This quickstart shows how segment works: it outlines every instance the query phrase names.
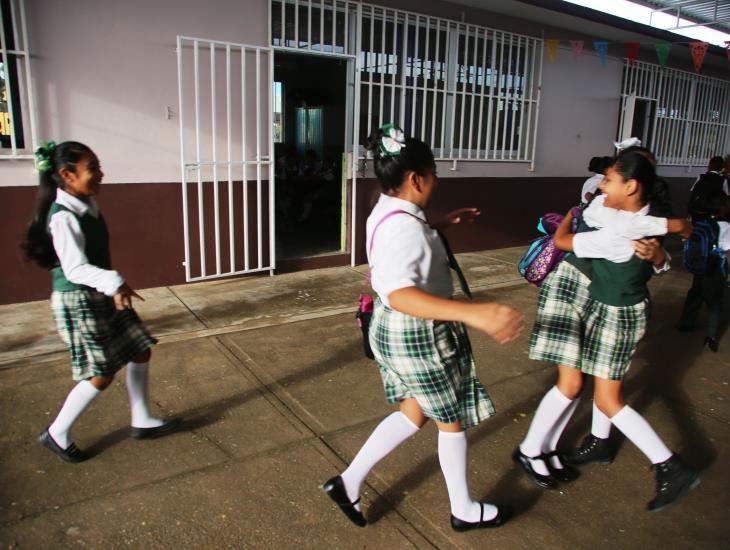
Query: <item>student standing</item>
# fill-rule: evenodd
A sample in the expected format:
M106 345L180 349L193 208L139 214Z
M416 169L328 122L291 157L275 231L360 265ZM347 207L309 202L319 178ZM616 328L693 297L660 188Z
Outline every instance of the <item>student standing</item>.
M99 191L103 175L98 158L87 146L77 142L67 141L57 145L51 141L36 150L40 180L36 210L23 244L27 257L50 271L52 279L51 306L54 320L60 335L71 353L72 376L77 383L68 395L56 419L39 435L39 443L67 462L80 462L90 457L74 444L71 432L73 425L90 404L110 385L118 371L126 366L126 381L131 407L132 437L139 439L158 437L171 432L178 424L176 420L166 421L153 417L148 408L148 367L152 345L156 343L132 308L132 298L141 298L111 266L108 230L95 199Z
M438 183L433 153L424 143L415 139L405 139L401 129L387 124L377 132L370 145L382 193L367 222L368 259L372 270L372 284L377 296L369 333L371 346L378 364L388 403L397 404L399 410L384 419L376 428L345 471L325 483L323 488L354 524L364 527L367 523L360 510L359 502L361 486L372 467L420 429L431 418L439 428L438 455L451 503L451 526L457 531L501 526L507 519L506 509L475 501L471 498L467 476L467 438L464 430L495 414L492 402L476 375L473 357L465 325L484 332L502 344L514 340L521 332L522 318L513 308L493 303L477 303L454 300L448 253L438 229L473 218L479 212L474 209L464 209L451 214L441 223L430 225L424 212Z

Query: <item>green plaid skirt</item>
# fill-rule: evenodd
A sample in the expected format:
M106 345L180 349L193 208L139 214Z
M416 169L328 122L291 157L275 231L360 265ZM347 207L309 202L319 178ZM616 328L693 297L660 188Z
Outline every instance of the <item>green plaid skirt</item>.
M587 307L585 322L585 335L581 355L581 371L607 380L622 380L627 373L638 344L645 334L650 310L650 303L648 299L631 306L610 306L591 299Z
M115 309L113 299L97 291L77 290L78 291L60 292L54 291L51 296L52 313L58 332L71 353L73 380L84 380L94 376L108 377L113 375L135 357L157 342L150 334L133 309L119 311Z
M583 338L585 313L590 297L588 290L590 279L568 262L564 261L544 279L539 295L536 318L533 328L529 348L529 355L531 359L546 361L556 364L580 368Z
M477 377L470 342L464 325L460 323L420 319L392 310L377 298L369 332L370 343L379 368L388 403L394 404L406 398L416 398L425 416L443 423L460 422L462 428L468 428L495 414L493 403Z

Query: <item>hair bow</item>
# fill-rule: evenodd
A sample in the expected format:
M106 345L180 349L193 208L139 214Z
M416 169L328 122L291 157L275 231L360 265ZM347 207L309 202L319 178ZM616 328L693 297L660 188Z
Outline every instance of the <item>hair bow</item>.
M397 156L401 153L401 149L405 146L405 136L402 129L393 124L387 124L379 128L383 135L379 144L379 148L382 155L388 157L393 157Z
M55 149L56 145L54 141L48 141L38 146L34 152L36 159L36 167L39 173L44 173L52 169L51 155Z
M641 140L635 137L631 137L619 142L614 142L614 145L617 149L622 150L626 149L630 147L639 146L642 144Z

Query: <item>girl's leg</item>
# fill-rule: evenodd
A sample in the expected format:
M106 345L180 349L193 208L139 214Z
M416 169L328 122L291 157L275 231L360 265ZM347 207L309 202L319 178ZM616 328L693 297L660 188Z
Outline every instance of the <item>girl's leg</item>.
M576 403L583 384L583 376L580 371L572 367L560 365L558 369L559 373L558 383L545 394L536 411L525 438L515 454L517 460L525 467L524 461L527 460L532 470L540 476L551 476L542 458L543 449L546 445L550 447L553 436L557 442L570 416L565 417L565 422L561 426L561 421L571 407ZM569 412L572 416L574 408ZM545 486L542 482L538 484Z
M68 449L72 443L70 432L74 424L81 415L99 394L110 385L113 380L113 376L109 377L95 377L79 382L69 393L58 415L52 424L48 427L48 433L58 446L62 449Z
M476 502L471 499L468 483L467 464L467 451L468 447L466 434L458 422L447 424L436 422L439 430L438 441L438 450L439 460L448 490L452 516L464 522L477 523L495 519L499 511L497 507L490 504Z
M130 404L131 412L131 425L135 428L157 428L164 424L163 420L153 417L149 410L148 399L149 362L151 355L151 351L149 348L141 353L128 363L126 373L126 382Z
M407 439L417 433L427 420L417 402L413 397L400 401L400 410L386 417L375 429L355 457L348 468L340 476L344 484L348 499L353 503L358 501L362 484L371 469L381 460ZM360 510L359 504L355 504L355 509Z
M683 462L680 457L670 451L644 418L623 402L621 381L612 381L596 378L595 400L599 408L610 417L613 424L648 457L656 470L657 492L656 497L646 505L649 511L657 511L671 504L699 483L699 475Z

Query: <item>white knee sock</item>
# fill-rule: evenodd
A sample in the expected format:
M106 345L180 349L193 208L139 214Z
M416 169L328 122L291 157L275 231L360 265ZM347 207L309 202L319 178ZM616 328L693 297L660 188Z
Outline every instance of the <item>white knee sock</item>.
M542 452L547 453L555 451L560 438L577 407L581 397L577 397L572 400L570 404L564 412L543 445ZM556 455L550 458L551 465L555 468L562 469L563 465L559 458Z
M63 449L67 449L72 442L70 431L76 421L91 403L101 392L94 387L89 381L85 380L78 383L69 393L58 415L52 424L48 428L50 434L54 441Z
M526 436L520 446L521 453L529 457L536 457L542 453L543 446L558 423L563 414L573 401L562 394L555 385L551 390L545 394L536 411ZM531 460L534 471L542 475L550 475L542 460Z
M667 460L672 456L672 452L668 449L649 424L643 417L629 406L625 406L611 418L611 422L633 443L646 455L653 464L661 463Z
M452 514L460 520L470 522L480 522L481 508L480 503L472 500L469 493L467 466L467 452L468 448L466 432L449 432L439 431L438 442L438 452L439 460L448 490ZM493 519L498 513L497 507L489 504L484 504L484 520Z
M604 414L593 402L592 425L591 434L598 438L606 439L610 436L611 424L611 419Z
M129 397L131 412L131 426L138 428L148 428L157 427L165 423L160 419L154 418L150 413L148 406L148 367L149 363L141 363L129 362L126 371L126 383Z
M350 502L354 502L359 499L361 486L369 472L376 464L402 443L419 431L419 427L414 424L408 417L398 410L385 418L375 429L355 457L348 468L341 475ZM360 509L358 504L355 508Z

